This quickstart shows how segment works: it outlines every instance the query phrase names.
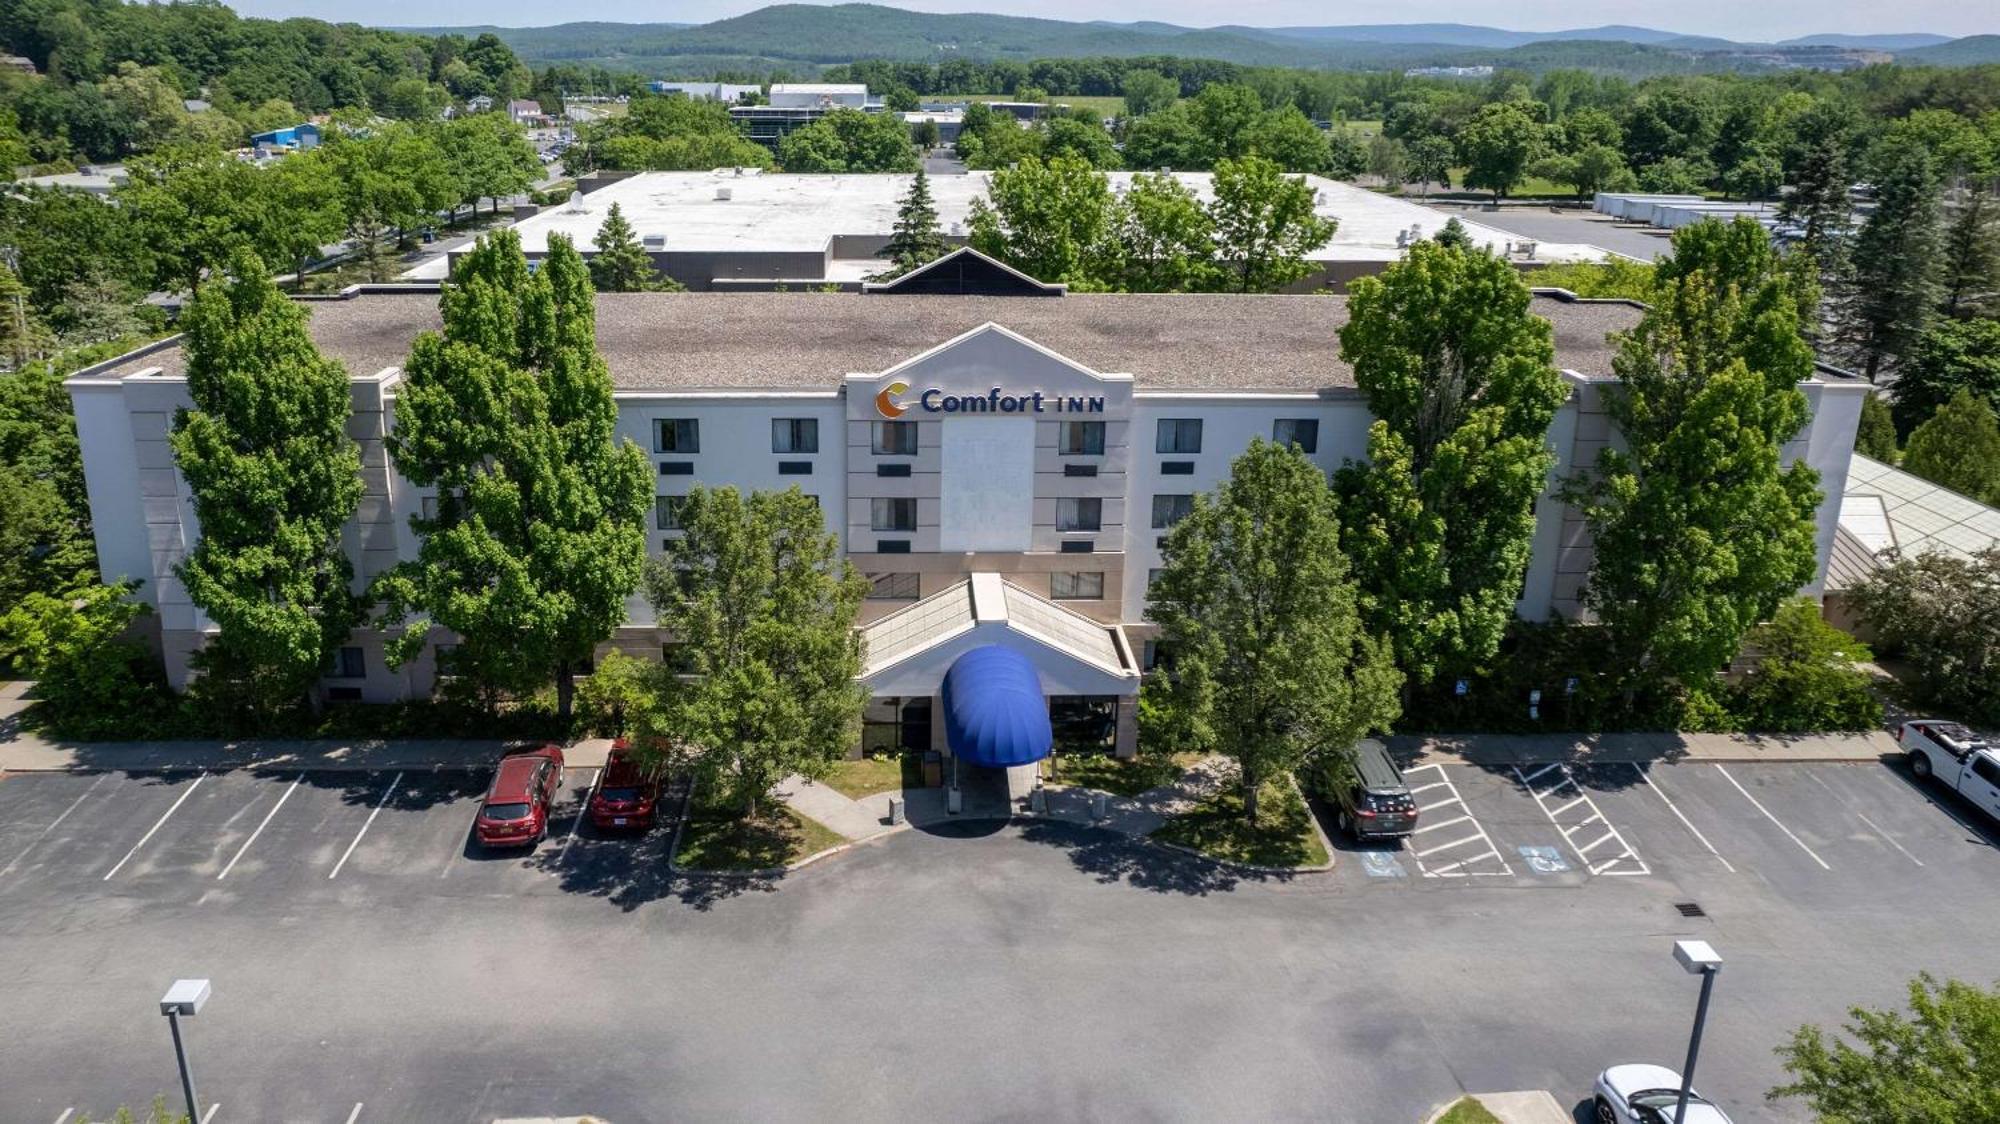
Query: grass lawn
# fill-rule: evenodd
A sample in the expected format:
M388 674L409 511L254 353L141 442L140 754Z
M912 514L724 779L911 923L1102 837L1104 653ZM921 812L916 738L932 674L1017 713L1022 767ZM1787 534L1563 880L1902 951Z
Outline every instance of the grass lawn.
M853 799L904 788L922 786L920 759L915 753L882 754L838 762L828 777L819 782Z
M1146 757L1119 759L1109 754L1059 755L1047 760L1054 765L1053 777L1045 764L1044 775L1053 783L1085 787L1131 798L1147 790L1177 780L1184 771L1201 758L1199 754L1183 753L1166 758Z
M1499 1118L1492 1113L1480 1102L1474 1098L1467 1096L1454 1103L1444 1115L1439 1118L1438 1124L1500 1124Z
M1329 857L1313 826L1309 809L1295 786L1284 781L1265 784L1261 794L1259 821L1254 827L1246 821L1239 788L1231 784L1166 823L1153 834L1156 839L1190 848L1217 859L1267 867L1303 867L1324 865Z
M697 803L690 808L690 818L683 828L675 863L682 868L702 870L754 870L780 867L844 842L842 837L824 826L800 816L774 801L763 807L756 819L739 817L735 810Z

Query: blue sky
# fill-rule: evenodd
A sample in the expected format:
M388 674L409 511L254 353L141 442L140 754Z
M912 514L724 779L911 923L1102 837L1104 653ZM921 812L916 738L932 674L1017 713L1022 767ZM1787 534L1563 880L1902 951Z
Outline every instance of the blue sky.
M1678 0L1674 4L1646 5L1606 0L1510 0L1500 3L1471 0L1402 0L1395 4L1329 3L1321 0L1129 0L1099 7L1068 0L907 0L894 6L931 11L983 11L1064 19L1159 20L1192 26L1238 23L1258 26L1454 22L1527 30L1549 30L1617 23L1746 40L1770 40L1817 32L1931 32L1950 36L2000 32L2000 16L1989 4L1962 0L1909 0L1891 5L1859 0L1781 0L1753 5L1736 0ZM702 22L743 13L764 5L758 0L595 0L554 6L543 0L482 0L479 4L440 0L237 0L231 5L242 14L274 17L301 16L393 26L495 24L507 26L539 26L578 20L637 22Z

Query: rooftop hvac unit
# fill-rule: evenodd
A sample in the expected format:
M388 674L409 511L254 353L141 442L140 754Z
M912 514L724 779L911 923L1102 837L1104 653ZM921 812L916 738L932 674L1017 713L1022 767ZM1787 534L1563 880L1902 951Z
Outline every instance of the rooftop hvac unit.
M951 225L951 234L954 236L963 236L964 232L964 224L955 220Z
M646 234L642 238L643 248L649 252L663 252L666 248L666 236L662 234Z
M732 188L725 186L721 186L716 189L715 196L715 200L725 202L732 200Z
M584 201L584 196L580 191L572 190L566 206L566 212L578 214L587 213L587 208Z

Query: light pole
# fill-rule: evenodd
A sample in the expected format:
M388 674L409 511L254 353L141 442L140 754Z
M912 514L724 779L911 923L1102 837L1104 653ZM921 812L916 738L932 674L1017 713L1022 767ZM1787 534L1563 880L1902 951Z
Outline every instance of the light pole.
M1692 1083L1714 981L1722 965L1722 959L1706 941L1684 940L1675 942L1674 957L1688 973L1701 975L1702 980L1697 1007L1674 1115L1674 1124L1683 1124L1692 1089Z
M200 1124L201 1117L193 1079L184 1046L180 1026L180 1017L195 1017L211 995L210 981L203 979L181 979L175 981L160 1001L160 1011L168 1019L176 1055L188 1117L190 1124Z

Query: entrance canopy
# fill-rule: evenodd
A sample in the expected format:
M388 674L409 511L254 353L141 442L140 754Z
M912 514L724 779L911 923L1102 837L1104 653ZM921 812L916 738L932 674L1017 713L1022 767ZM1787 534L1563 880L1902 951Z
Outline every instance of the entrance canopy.
M1137 694L1140 672L1120 628L1089 619L990 573L976 573L963 581L860 628L865 653L862 679L877 697L937 697L956 662L978 649L995 645L1011 650L1029 666L1043 695L1132 696Z
M1048 756L1054 743L1048 707L1034 666L1021 652L997 644L974 648L957 657L945 675L942 688L946 738L953 755L972 764L990 767L1009 767L1029 764Z

